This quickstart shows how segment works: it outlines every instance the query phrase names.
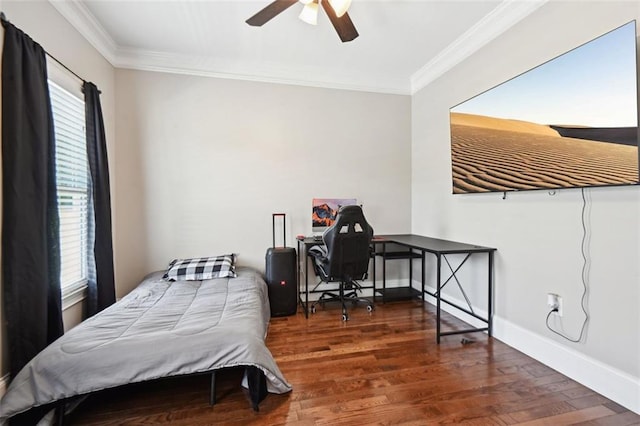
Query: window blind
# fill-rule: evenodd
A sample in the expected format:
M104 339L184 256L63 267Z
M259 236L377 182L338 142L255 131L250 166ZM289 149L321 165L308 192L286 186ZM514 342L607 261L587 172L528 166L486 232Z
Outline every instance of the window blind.
M53 82L49 81L56 145L56 176L58 207L60 219L61 279L61 286L63 294L86 284L87 280L87 263L89 175L86 146L84 101L76 97Z

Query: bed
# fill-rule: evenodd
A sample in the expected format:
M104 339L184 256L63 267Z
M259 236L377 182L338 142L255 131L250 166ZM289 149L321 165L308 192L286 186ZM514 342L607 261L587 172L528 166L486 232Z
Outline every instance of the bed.
M52 407L56 403L104 389L160 378L193 374L212 373L212 394L216 369L245 366L256 372L268 392L282 394L291 390L265 344L270 315L266 284L259 272L249 268L237 267L237 277L173 282L163 279L163 271L147 275L139 286L118 302L72 329L46 348L26 365L11 383L0 404L0 421L36 407ZM250 389L254 410L263 396L258 389ZM245 386L255 386L256 380L249 377Z

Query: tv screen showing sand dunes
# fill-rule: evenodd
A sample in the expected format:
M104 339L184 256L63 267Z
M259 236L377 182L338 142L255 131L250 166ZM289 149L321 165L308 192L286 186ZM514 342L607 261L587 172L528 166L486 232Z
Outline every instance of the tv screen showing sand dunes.
M496 192L597 186L638 184L640 179L638 145L638 133L636 45L636 25L633 21L454 107L450 111L453 193Z

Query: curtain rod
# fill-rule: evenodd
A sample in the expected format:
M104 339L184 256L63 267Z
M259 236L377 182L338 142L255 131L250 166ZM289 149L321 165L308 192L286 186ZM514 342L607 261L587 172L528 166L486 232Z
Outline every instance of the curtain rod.
M87 83L87 81L81 77L67 66L43 48L44 52L48 56L73 75L84 83ZM11 22L6 19L6 15L3 13L5 12L0 12L0 20L4 23L9 23Z

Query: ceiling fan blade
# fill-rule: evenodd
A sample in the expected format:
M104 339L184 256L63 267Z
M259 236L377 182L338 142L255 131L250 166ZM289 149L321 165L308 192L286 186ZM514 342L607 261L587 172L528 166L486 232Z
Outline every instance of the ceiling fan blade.
M359 35L347 12L342 17L338 18L333 8L328 1L322 1L321 3L330 20L338 34L342 42L346 42L351 41L358 37Z
M246 23L252 26L261 26L288 8L297 2L297 0L275 0L250 18L246 20Z

